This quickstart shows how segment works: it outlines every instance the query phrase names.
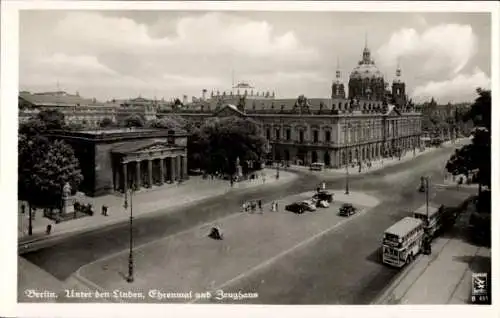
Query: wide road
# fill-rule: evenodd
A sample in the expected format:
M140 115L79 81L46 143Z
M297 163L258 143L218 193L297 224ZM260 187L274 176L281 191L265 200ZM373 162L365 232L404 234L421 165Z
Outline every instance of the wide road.
M413 162L368 175L352 183L351 189L370 192L382 199L382 203L369 212L327 234L308 246L287 255L268 267L229 286L223 287L224 292L249 292L258 293L259 297L251 300L230 301L234 303L285 304L371 304L384 288L388 286L400 270L382 265L380 258L380 245L382 233L391 225L405 216L410 216L412 211L425 203L425 195L417 191L421 176L426 175L441 183L443 179L443 169L450 152L449 150L439 150L435 153L418 159ZM448 195L445 189L434 187L430 196L436 199ZM221 302L219 299L211 302ZM406 167L406 171L401 171Z
M378 191L387 202L374 213L370 213L335 232L312 248L304 251L304 255L294 256L291 272L280 270L279 274L272 272L264 273L266 285L257 284L250 278L248 288L257 290L266 289L265 298L259 298L258 302L287 303L320 303L338 300L343 303L356 303L368 298L352 298L340 297L342 292L333 292L337 287L324 284L332 279L336 280L340 277L351 279L353 284L373 284L365 280L376 278L378 273L366 267L366 263L359 259L369 248L374 253L381 231L401 214L400 207L422 199L415 190L420 175L429 171L439 175L440 168L452 152L452 148L442 148L412 160L371 173L351 177L351 188L358 190ZM134 220L134 232L135 244L139 245L171 235L203 223L240 211L243 200L260 199L267 202L291 195L314 189L319 181L317 176L303 175L293 183L282 186L264 189L255 188L244 191L236 191L224 196L208 199L169 213L158 212ZM110 254L127 249L129 233L128 221L58 240L38 244L36 249L22 255L27 259L61 280L65 280L80 267ZM376 269L382 271L382 283L374 281L377 290L394 272L381 267L373 260ZM329 188L342 188L345 179L341 178L327 182ZM283 289L292 288L294 292L286 292L287 296L283 296ZM365 273L361 278L357 276L361 271ZM316 291L316 296L308 294ZM317 290L309 290L307 286ZM351 271L357 275L350 275Z

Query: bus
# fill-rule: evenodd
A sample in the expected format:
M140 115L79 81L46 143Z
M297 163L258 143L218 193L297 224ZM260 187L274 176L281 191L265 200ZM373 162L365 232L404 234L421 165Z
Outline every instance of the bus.
M401 267L412 262L416 255L421 252L424 238L424 223L422 220L411 217L405 217L388 228L384 233L382 245L382 260L384 264L396 267Z
M444 207L431 204L428 205L428 214L427 211L427 205L425 204L420 207L414 212L413 217L422 220L427 229L428 233L431 238L435 237L435 236L443 226L443 217Z

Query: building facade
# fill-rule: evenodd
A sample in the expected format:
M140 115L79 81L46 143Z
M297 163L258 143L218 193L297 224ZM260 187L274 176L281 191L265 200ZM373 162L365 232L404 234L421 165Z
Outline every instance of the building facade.
M258 124L263 135L269 141L270 149L269 159L307 165L316 162L322 162L327 166L336 168L355 163L362 163L388 156L399 156L410 150L415 151L420 148L421 126L421 113L419 108L408 101L405 92L405 84L401 77L401 70L398 66L391 90L386 89L387 83L371 58L369 49L365 47L361 60L350 75L349 81L348 98L345 98L345 91L339 69L336 73L336 78L332 85L331 98L308 98L304 96L292 99L276 99L272 93L269 98L246 98L245 93L239 95L217 94L202 102L185 105L181 108L170 109L158 114L159 118L174 113L191 121L196 125L201 125L207 118L215 116L240 116L250 118Z
M123 192L132 187L143 188L148 188L187 179L187 133L153 129L138 129L126 128L122 129L84 131L54 131L49 134L51 138L63 140L71 145L80 163L80 167L84 178L79 190L90 196L98 196L116 192Z
M140 97L123 100L114 100L106 102L102 102L98 101L94 98L90 99L81 97L78 93L73 95L63 91L36 93L25 92L21 92L19 96L19 121L24 122L35 116L42 110L57 110L64 114L66 124L78 124L89 128L96 127L105 119L109 119L113 122L117 122L133 114L137 114L143 117L146 121L155 119L158 108L170 106L171 103L161 100L153 100Z

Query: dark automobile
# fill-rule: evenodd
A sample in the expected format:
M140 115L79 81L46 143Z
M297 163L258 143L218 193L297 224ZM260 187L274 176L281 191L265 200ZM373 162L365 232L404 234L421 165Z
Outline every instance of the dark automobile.
M304 204L300 202L296 202L285 206L285 210L299 214L301 214L307 211L308 207Z
M319 192L313 195L313 199L315 199L321 201L326 201L329 203L331 203L333 200L333 194L327 191L326 191L322 190L324 191L319 191Z
M339 209L339 215L344 216L349 216L356 213L357 210L352 204L348 203L344 203Z

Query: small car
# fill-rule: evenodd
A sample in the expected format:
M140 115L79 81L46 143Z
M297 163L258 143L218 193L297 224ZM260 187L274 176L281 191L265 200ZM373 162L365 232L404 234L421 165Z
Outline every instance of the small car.
M303 203L299 202L296 202L285 206L285 210L298 214L300 214L304 213L307 209L307 208Z
M324 208L328 208L329 206L329 205L328 201L324 200L318 200L316 204L317 207Z
M352 204L348 203L344 203L339 209L339 215L344 216L349 216L355 214L357 210Z
M301 202L306 208L307 211L315 211L317 210L316 206L316 202L312 200L305 200Z
M333 194L325 190L321 190L313 195L313 198L317 200L323 201L324 200L330 203L333 201Z

